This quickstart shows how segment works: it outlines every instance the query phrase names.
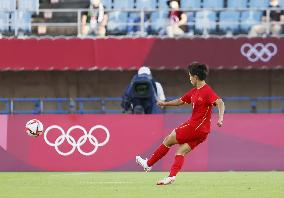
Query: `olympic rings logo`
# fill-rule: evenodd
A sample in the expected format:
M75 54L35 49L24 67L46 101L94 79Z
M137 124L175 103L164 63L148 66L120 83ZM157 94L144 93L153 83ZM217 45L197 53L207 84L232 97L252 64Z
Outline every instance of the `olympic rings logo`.
M87 132L85 128L79 125L75 125L69 128L65 134L65 132L63 128L57 125L54 125L50 126L45 130L44 137L45 142L50 146L54 147L58 154L59 154L63 156L68 156L74 153L77 147L78 152L85 156L89 156L95 154L98 149L98 148L103 146L107 144L110 138L110 134L108 129L104 126L102 125L98 125L94 126ZM93 134L97 129L101 129L106 133L106 137L104 141L100 143L99 144L98 140ZM50 131L56 129L60 131L61 135L57 137L54 143L50 142L47 137ZM69 145L70 144L72 147L70 151L66 152L61 151L59 148L64 142L66 139ZM71 132L76 129L77 129L81 130L84 134L76 141L72 135L71 137ZM83 146L87 141L87 139L90 143L90 144L94 146L93 150L89 152L86 152L82 150L81 146Z
M271 60L272 57L276 55L278 50L276 45L273 43L266 43L268 44L258 43L252 46L250 43L246 43L241 46L241 54L246 57L247 57L249 61L254 62L256 62L260 60L263 62L267 62Z

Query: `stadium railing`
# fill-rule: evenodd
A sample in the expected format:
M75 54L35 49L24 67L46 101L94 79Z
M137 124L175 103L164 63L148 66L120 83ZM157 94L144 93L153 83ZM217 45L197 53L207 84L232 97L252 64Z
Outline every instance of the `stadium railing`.
M240 9L232 8L220 8L216 9L208 8L197 8L193 9L182 9L187 14L189 19L187 24L189 27L190 31L183 36L191 36L194 34L198 34L207 36L210 34L225 36L243 35L247 34L251 26L261 23L261 19L262 11L268 10L265 23L270 25L270 11L275 9L260 9L244 8ZM109 20L109 27L111 23L114 28L119 26L118 31L108 31L108 35L121 35L136 36L159 35L160 33L165 36L166 22L166 14L169 10L153 9L112 9L107 11L111 17ZM9 21L3 20L6 24L2 25L6 27L9 26L10 35L18 36L21 27L28 27L23 31L30 35L34 35L30 32L33 27L57 28L68 27L76 28L77 35L72 35L81 37L81 18L82 12L88 11L88 9L39 9L37 15L48 13L52 15L56 13L67 13L76 15L74 21L64 22L32 22L30 19L17 21L14 17L18 11L11 11L11 17ZM267 34L268 36L270 26L267 24ZM156 27L162 28L162 34ZM283 26L284 22L276 22ZM1 32L4 36L7 31ZM157 17L153 14L158 12ZM138 21L133 19L138 17ZM281 10L284 8L280 8L276 10ZM133 33L133 27L136 27L134 31ZM121 13L125 13L123 17ZM123 31L120 27L124 27ZM65 35L57 35L61 37Z
M5 98L0 98L0 114L74 114L117 114L122 113L122 109L120 105L122 99L119 97L111 97L103 98L95 97L93 98L11 98L13 99ZM280 96L273 96L271 97L224 97L223 99L226 104L226 112L229 113L284 113L284 97ZM165 113L188 113L192 111L189 105L184 106L172 108L166 108ZM177 97L168 97L167 100L171 100ZM241 107L241 103L245 104L245 108ZM240 105L230 105L233 103L237 103ZM261 105L264 101L266 105ZM216 107L213 111L217 112Z

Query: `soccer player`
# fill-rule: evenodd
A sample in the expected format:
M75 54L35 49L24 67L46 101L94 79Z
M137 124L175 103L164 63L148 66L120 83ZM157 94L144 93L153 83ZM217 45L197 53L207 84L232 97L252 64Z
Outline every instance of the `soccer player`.
M222 100L205 81L208 74L208 68L206 65L195 62L188 66L190 81L194 88L189 91L183 96L181 98L166 102L167 101L159 101L157 105L164 106L177 106L185 104L192 104L192 115L190 119L176 128L165 138L163 142L152 155L149 160L141 158L140 156L136 156L136 162L143 167L146 172L150 171L153 165L159 160L167 154L172 145L179 144L176 154L175 159L170 171L169 176L157 182L157 185L165 185L173 183L175 181L177 173L181 170L184 160L184 156L196 147L196 146L205 141L210 131L210 126L212 110L213 106L217 106L219 112L219 116L217 126L221 127L223 124L223 119L225 107Z

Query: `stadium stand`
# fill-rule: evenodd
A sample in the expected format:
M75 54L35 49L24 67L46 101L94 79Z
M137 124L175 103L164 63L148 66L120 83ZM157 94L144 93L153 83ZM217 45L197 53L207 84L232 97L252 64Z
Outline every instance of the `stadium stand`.
M114 0L113 4L113 8L116 9L133 9L134 7L134 1L132 0L123 0L125 1L118 0Z
M158 0L158 9L164 10L168 10L169 8L167 4L167 0Z
M9 21L10 21L9 17L9 13L8 13L2 12L4 13L0 13L0 32L7 32L9 29Z
M215 1L211 0L203 0L203 8L213 8L217 9L220 8L224 8L224 0L213 0Z
M12 20L17 20L21 23L23 22L29 25L21 25L24 30L28 33L32 32L33 35L38 35L41 25L47 29L42 35L59 36L74 36L79 35L80 19L80 14L88 8L89 0L60 0L56 1L44 0L25 0L19 1L18 7L16 7L16 0L2 0L0 3L0 13L10 13L8 27L3 23L8 21L6 15L1 15L1 23L3 24L0 28L1 32L13 31L17 32L15 24ZM227 32L233 32L232 36L240 34L247 34L252 26L261 22L261 18L258 14L269 7L269 0L189 0L181 0L181 9L186 12L188 16L189 33L184 36L191 36L195 34L205 34L224 35L224 32L228 36ZM168 22L166 19L165 14L168 10L167 0L101 0L110 16L107 35L133 35L133 31L142 36L154 34L166 35L165 31L159 31L166 28ZM15 10L32 13L32 17L28 17L24 14L25 17L17 19L16 14L12 14ZM279 0L280 7L284 8L284 0ZM141 22L141 10L144 16L144 23ZM34 25L31 23L37 23L40 25ZM122 24L122 27L120 28L118 23ZM138 27L144 24L144 28ZM157 13L162 11L162 15ZM153 24L146 24L151 22ZM133 17L139 15L139 17Z
M227 3L227 7L233 9L242 9L247 8L247 0L236 0L238 1L234 0L228 0Z
M10 18L10 14L16 10L16 0L1 0L0 3L0 34L3 34L8 32L9 30Z
M127 29L128 13L124 12L116 11L109 13L109 19L107 27L108 32L115 35L116 34L125 34L127 33Z
M26 33L30 33L32 29L31 25L32 19L32 13L23 11L18 11L11 14L11 30L17 32L22 31Z
M263 9L268 8L269 4L269 0L250 0L248 6L249 4L249 8L259 9Z
M16 10L16 0L1 0L0 3L0 11L3 12L11 12Z
M261 11L246 11L241 13L241 17L240 22L241 20L240 27L241 31L244 33L248 33L250 29L252 26L257 24L261 21L262 13Z
M18 1L18 9L19 11L32 12L38 12L39 10L39 0L22 0Z
M189 1L185 0L181 0L181 8L186 11L188 18L188 22L190 34L184 35L207 34L223 35L233 31L234 35L243 34L247 34L253 25L260 23L261 19L260 14L263 10L268 8L269 0L241 0L237 1L231 0L195 0ZM44 35L72 35L74 36L78 34L77 26L79 28L78 19L79 15L82 11L78 12L77 9L87 9L89 0L59 0L58 3L52 3L48 0L26 0L20 1L17 8L15 1L4 0L0 2L0 13L10 13L8 24L7 21L7 15L3 14L0 16L2 25L0 28L1 32L6 32L8 31L17 32L17 21L22 24L18 26L20 31L22 30L27 33L38 34L37 27L32 27L32 22L46 24L47 31ZM110 18L109 17L108 35L131 35L135 32L139 33L146 32L144 35L158 34L165 35L165 28L167 24L166 13L168 9L167 0L127 0L123 1L115 0L102 0L105 7L109 12ZM39 1L41 9L55 9L55 10L47 12L39 10ZM141 10L144 10L144 23L141 23ZM25 13L12 14L15 10L23 12L29 12L31 16ZM71 11L57 11L56 9L66 9ZM146 25L141 32L141 24ZM284 5L283 1L280 0L280 7ZM158 11L163 13L158 15ZM123 25L120 29L119 24ZM112 8L115 12L113 13Z
M239 24L240 12L232 11L222 11L220 14L220 22L219 27L222 32L226 33L230 32L235 33L239 31Z
M137 0L136 3L136 8L139 9L156 9L157 7L157 2L152 0Z
M216 23L217 17L216 12L205 10L203 11L199 11L196 13L195 24L195 29L197 33L207 34L208 36L208 33L212 33L216 32Z
M102 0L102 2L106 9L112 9L113 7L113 6L112 2L113 4L112 0Z
M279 4L281 8L284 8L284 0L279 0Z
M190 0L192 1L185 0L181 0L181 8L184 9L196 9L201 8L201 0Z
M157 34L160 35L164 34L165 30L164 28L166 24L167 16L168 13L164 11L160 11L156 12L153 12L151 15L151 29L153 34Z
M130 12L128 16L127 34L130 35L142 35L144 31L144 35L147 34L151 33L149 21L150 21L150 14L146 13L142 17L140 12ZM145 18L144 19L144 25L145 26L141 27L141 17Z

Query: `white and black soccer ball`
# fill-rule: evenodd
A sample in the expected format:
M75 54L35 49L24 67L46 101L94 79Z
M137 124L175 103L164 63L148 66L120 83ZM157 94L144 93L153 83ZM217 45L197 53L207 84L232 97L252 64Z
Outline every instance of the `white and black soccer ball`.
M30 120L27 122L25 128L26 126L26 132L29 136L36 137L37 137L43 133L43 125L40 121L36 119L31 119L33 120Z

